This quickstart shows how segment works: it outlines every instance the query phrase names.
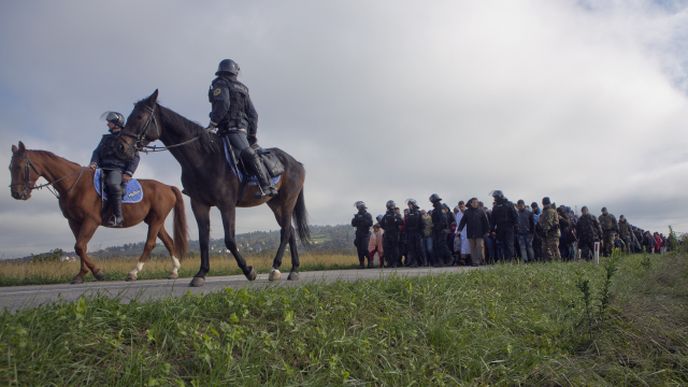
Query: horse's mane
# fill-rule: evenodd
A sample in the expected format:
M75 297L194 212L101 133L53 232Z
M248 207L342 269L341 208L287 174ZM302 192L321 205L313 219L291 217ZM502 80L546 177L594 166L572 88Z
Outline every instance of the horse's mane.
M180 128L191 137L205 137L210 136L214 139L216 144L219 143L219 137L215 134L206 132L203 126L196 122L190 120L178 113L156 102L160 114L166 121L176 128ZM203 151L203 141L196 141L189 145L200 151ZM137 106L148 101L144 99L134 104Z
M77 163L60 156L57 155L49 151L43 150L35 150L31 149L30 151L34 154L40 155L41 157L48 158L54 160L60 160L68 163L75 167L81 167L81 165Z

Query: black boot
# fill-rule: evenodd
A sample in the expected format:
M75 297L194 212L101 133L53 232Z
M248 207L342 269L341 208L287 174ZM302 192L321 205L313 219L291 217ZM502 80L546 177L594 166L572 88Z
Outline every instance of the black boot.
M262 192L257 193L256 197L259 198L267 196L273 196L277 194L277 190L272 185L268 174L259 158L258 154L254 151L248 158L249 160L250 168L256 176L260 185L260 191Z
M112 210L112 216L107 222L106 226L111 227L120 227L123 225L122 206L122 200L121 195L113 195L113 197L109 199Z

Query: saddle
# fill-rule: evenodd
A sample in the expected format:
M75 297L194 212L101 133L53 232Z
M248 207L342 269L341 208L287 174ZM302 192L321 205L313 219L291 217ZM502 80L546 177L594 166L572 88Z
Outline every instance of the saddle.
M242 184L244 183L248 185L259 185L257 177L247 172L243 164L235 152L227 138L222 137L225 158L230 168L237 176ZM273 151L266 149L260 148L256 150L260 160L271 178L271 184L275 185L279 182L284 171L284 166Z
M136 179L131 178L126 184L123 191L122 203L127 203L132 204L141 202L143 198L143 190L140 182ZM102 171L100 168L95 170L93 181L94 187L98 195L102 197L104 201L107 200L107 194L102 188Z

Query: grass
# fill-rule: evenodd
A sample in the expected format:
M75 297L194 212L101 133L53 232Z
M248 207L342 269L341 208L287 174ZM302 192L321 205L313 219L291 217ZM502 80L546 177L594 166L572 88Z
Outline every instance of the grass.
M296 288L273 288L261 290L231 290L203 296L190 295L155 302L122 304L102 296L0 315L0 385L263 385L487 385L688 385L688 258L674 255L657 257L622 256L605 294L606 268L588 263L560 263L521 265L498 265L488 270L430 277L304 285ZM588 282L590 314L595 324L589 324L580 284Z
M21 263L0 261L0 286L7 286L37 284L68 283L79 271L80 265L79 260L68 262L29 262ZM358 259L353 256L338 254L311 254L307 253L300 256L300 271L308 271L353 268L358 266ZM97 266L105 271L106 280L126 280L127 273L134 268L137 262L137 258L95 259ZM138 274L138 279L158 279L167 278L172 266L171 260L167 257L153 257L145 265L143 271ZM242 274L232 256L212 256L210 264L211 270L210 275L216 276ZM198 271L201 260L197 257L182 260L179 275L183 277L191 277ZM262 256L247 257L248 264L253 266L260 272L268 272L272 266L272 257ZM288 271L291 267L291 262L287 252L282 262L282 271ZM94 281L93 276L87 275L85 280Z

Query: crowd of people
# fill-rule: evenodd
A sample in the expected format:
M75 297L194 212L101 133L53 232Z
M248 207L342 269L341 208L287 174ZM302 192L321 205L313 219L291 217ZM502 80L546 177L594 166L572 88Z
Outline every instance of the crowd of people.
M623 214L617 219L604 207L598 217L593 216L587 207L582 207L580 215L567 206L555 204L548 196L541 199L542 209L536 201L527 206L524 200L518 200L515 206L500 190L492 191L493 205L490 209L475 197L466 202L461 201L452 209L435 193L428 198L433 208L427 210L421 209L416 200L408 199L403 213L393 200L387 201L385 214L373 218L363 200L354 203L358 211L350 223L356 229L354 243L357 251L360 267L374 267L375 256L380 267L465 265L473 266L512 261L530 262L560 260L593 259L596 252L608 257L615 248L625 252L662 253L665 249L667 240L663 234L644 230L629 223Z

